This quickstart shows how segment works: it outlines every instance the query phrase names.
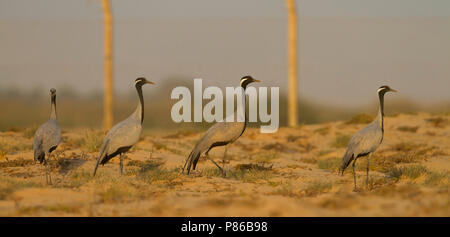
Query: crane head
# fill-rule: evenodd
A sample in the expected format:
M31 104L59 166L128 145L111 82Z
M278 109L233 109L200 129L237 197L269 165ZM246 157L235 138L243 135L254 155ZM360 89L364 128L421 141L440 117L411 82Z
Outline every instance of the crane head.
M52 88L50 90L50 95L53 97L57 96L56 95L56 89Z
M384 86L379 87L378 91L379 95L381 93L385 94L383 93L390 92L397 92L397 90L393 89L386 85L382 85Z
M137 86L141 86L145 84L156 84L152 82L147 80L146 78L142 77L139 78L138 77L135 81L135 85Z
M240 83L241 87L243 87L245 89L247 86L248 85L251 83L256 82L260 82L260 80L257 80L255 79L251 76L247 75L247 76L242 77Z

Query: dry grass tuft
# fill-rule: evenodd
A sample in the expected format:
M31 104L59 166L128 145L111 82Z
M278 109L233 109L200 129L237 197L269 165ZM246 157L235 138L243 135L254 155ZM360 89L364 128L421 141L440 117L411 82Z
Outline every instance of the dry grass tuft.
M230 172L230 176L235 179L243 181L248 183L255 182L260 180L264 180L267 181L273 177L272 172L269 170L263 170L251 169L249 170L238 170Z
M173 186L180 183L174 181L182 175L180 169L167 169L161 166L165 163L157 161L150 160L148 161L135 163L134 165L140 166L137 176L138 178L146 183L162 182L166 185Z
M202 170L202 174L208 177L216 177L229 178L239 180L243 182L250 183L262 180L269 181L273 176L272 167L267 167L263 165L259 164L244 164L242 165L238 165L233 169L226 171L226 177L223 177L223 175L219 169L215 167L209 167Z
M331 127L329 126L325 126L314 130L314 133L317 133L323 136L328 135L330 133Z
M396 129L403 132L407 132L416 133L419 127L420 126L401 126Z
M46 212L67 213L80 213L82 208L78 205L68 205L56 204L58 205L44 206L35 206L19 207L18 212L22 215L35 215L40 212Z
M402 178L406 178L414 180L415 179L419 178L419 177L428 173L428 171L426 167L421 165L408 165L410 166L396 167L393 168L387 173L387 177L398 181Z
M273 165L267 166L266 166L263 164L256 164L251 163L247 164L239 164L235 166L235 170L271 170Z
M90 179L91 181L92 175L89 171L85 170L78 170L68 174L68 175L64 180L63 182L57 185L65 188L78 188L87 183L88 183Z
M440 116L439 117L429 118L431 119L426 119L426 121L432 124L432 126L436 127L437 128L445 128L448 124L449 123L448 119L444 118Z
M427 175L426 180L425 178L424 184L428 186L432 186L434 187L440 185L445 186L448 188L450 184L450 173L447 171L442 171L440 172L428 172Z
M0 166L1 168L12 167L25 167L34 164L34 161L29 159L17 158L19 159L11 160L12 161L7 160L6 162L0 162Z
M84 132L84 136L81 138L68 142L77 147L82 147L80 148L86 149L87 152L95 152L100 150L103 140L104 136L103 132L94 130L87 130Z

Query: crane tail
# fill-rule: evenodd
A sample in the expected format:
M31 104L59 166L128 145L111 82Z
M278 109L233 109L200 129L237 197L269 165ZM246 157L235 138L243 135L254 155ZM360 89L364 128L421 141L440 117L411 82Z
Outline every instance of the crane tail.
M184 171L187 164L187 173L189 176L191 168L191 166L194 171L196 169L196 165L199 159L201 152L196 148L194 148L186 160L185 164L183 168Z
M354 155L353 154L349 154L349 152L346 152L342 159L340 170L342 176L345 170L349 165L354 158Z
M45 153L43 152L42 145L42 140L40 140L39 143L38 142L34 148L34 162L36 163L38 160L40 164L42 164L45 158Z
M98 166L99 164L100 158L99 156L99 160L98 158L94 169L93 176L94 177L95 177Z
M97 169L98 169L98 165L99 165L106 155L105 153L107 145L108 145L109 141L110 140L107 140L102 147L100 153L99 157L97 159L93 174L93 177L95 177Z

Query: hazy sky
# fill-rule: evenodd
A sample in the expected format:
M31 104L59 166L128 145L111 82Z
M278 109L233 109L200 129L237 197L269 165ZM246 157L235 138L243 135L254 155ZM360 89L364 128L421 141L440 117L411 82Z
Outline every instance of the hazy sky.
M327 103L359 105L374 101L377 87L385 83L398 89L403 97L415 98L420 101L431 102L450 99L450 0L304 0L297 1L300 15L300 92L303 96ZM114 45L116 91L132 91L132 81L139 76L145 76L159 83L172 78L204 78L206 85L235 86L242 75L250 74L263 81L263 86L279 86L284 90L286 82L286 20L284 0L176 0L153 1L139 0L118 1L112 1L115 20ZM0 87L42 88L67 86L86 92L101 89L103 77L102 14L100 0L0 0Z

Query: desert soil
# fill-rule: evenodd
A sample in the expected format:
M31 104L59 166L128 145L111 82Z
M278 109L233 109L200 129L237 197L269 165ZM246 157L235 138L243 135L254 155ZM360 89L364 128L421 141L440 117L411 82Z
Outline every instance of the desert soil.
M182 174L181 169L187 156L203 132L182 131L164 132L146 131L139 142L126 156L123 175L119 175L119 158L114 158L104 166L100 166L95 178L92 174L102 137L101 133L85 129L63 130L63 141L54 153L50 162L53 185L46 185L43 165L33 163L32 136L26 131L16 131L0 132L0 147L3 151L0 155L0 216L450 216L449 176L450 170L450 136L449 115L402 114L385 118L385 134L383 142L370 159L370 181L366 184L366 157L357 160L357 190L353 191L353 176L350 166L341 177L337 169L349 138L366 124L339 122L300 126L296 128L282 128L275 134L261 134L257 128L247 129L241 138L229 147L224 160L224 147L213 149L209 155L219 163L224 164L227 173L224 178L213 163L202 157L195 170L190 175Z

